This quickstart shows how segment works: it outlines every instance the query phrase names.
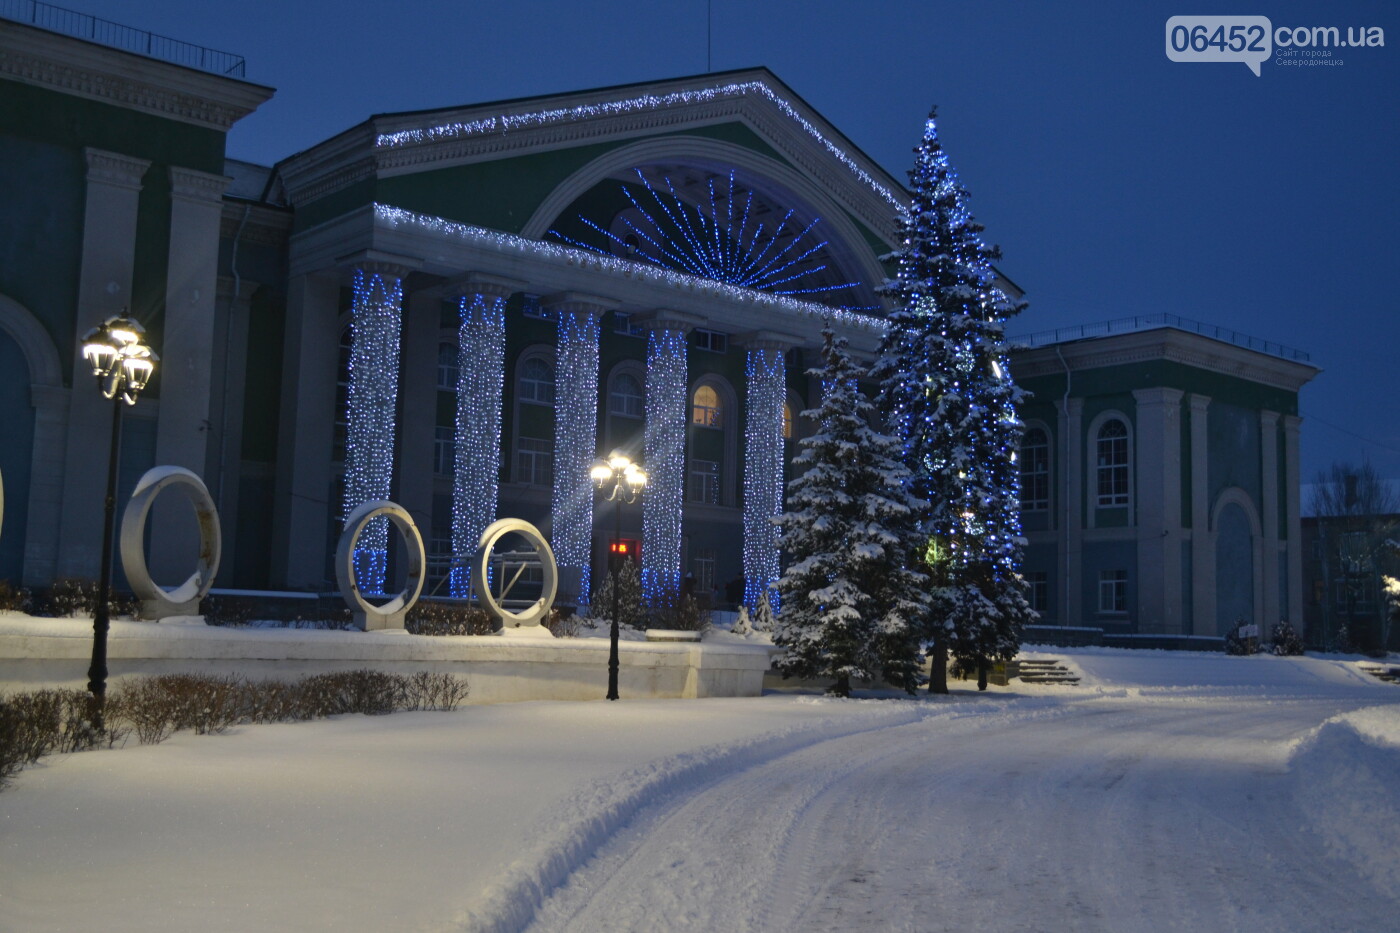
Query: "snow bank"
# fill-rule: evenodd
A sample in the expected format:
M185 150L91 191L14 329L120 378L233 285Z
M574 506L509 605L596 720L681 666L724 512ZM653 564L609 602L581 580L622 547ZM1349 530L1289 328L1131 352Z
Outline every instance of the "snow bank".
M1289 764L1294 796L1307 823L1323 840L1330 855L1350 862L1381 891L1392 892L1400 887L1400 857L1395 846L1395 827L1400 825L1400 710L1393 706L1366 708L1332 717L1295 744Z

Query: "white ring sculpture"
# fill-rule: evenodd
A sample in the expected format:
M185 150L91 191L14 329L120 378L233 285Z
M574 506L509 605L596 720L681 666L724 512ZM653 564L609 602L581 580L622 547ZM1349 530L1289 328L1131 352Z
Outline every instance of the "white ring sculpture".
M158 466L147 471L140 479L123 513L120 536L120 554L128 582L136 596L142 600L142 616L157 620L173 616L198 615L199 603L208 593L218 569L221 556L221 533L217 509L205 485L195 473L178 466ZM167 590L156 584L150 575L145 556L146 518L155 499L167 487L181 492L194 508L200 535L200 545L195 572L177 587Z
M481 602L500 622L503 627L537 627L552 608L558 590L558 567L549 544L535 526L519 518L506 518L494 522L482 534L472 573L473 587ZM519 534L535 547L540 559L543 579L541 597L529 607L518 613L511 612L500 605L490 591L487 570L491 553L498 541L506 535L512 533Z
M388 500L373 500L361 504L347 519L337 546L335 568L340 593L351 610L353 623L363 631L394 629L403 629L406 613L416 602L424 586L425 550L421 535L410 515L398 504ZM354 559L355 545L369 521L383 515L397 528L407 544L408 564L405 588L382 606L375 606L363 598L355 578Z

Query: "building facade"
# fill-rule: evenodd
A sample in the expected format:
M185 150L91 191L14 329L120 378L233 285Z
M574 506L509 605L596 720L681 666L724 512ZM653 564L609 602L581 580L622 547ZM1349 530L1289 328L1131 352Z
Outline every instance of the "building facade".
M567 599L584 599L612 548L638 558L647 587L670 587L691 575L697 592L753 602L780 571L775 525L794 445L820 389L806 375L828 321L862 355L876 351L887 306L878 294L905 190L766 69L434 111L380 115L268 168L225 158L226 130L271 95L272 89L0 20L0 155L5 245L0 250L0 469L5 491L0 577L40 588L60 577L96 577L108 409L79 366L78 336L125 306L146 326L162 358L154 383L126 418L119 499L152 464L183 465L204 477L223 520L222 588L331 590L331 558L344 516L359 502L390 498L407 508L428 542L431 591L461 596L478 535L497 516L529 519L552 541ZM1028 578L1045 622L1143 632L1217 634L1236 618L1300 617L1296 392L1316 371L1302 359L1170 325L1137 333L1027 347L1013 355L1013 375L1032 392L1022 457ZM614 448L643 463L651 479L640 504L622 507L620 536L595 506L588 467ZM187 574L192 524L177 507L153 516L150 565L162 581ZM371 529L356 556L363 586L395 575L394 540Z

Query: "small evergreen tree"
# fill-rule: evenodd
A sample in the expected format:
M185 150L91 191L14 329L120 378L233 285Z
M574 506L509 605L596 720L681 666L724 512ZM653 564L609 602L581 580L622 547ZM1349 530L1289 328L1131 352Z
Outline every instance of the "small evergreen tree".
M902 247L892 255L899 262L897 275L883 290L897 300L873 375L880 383L879 402L890 427L903 441L903 459L914 476L913 492L928 503L921 517L926 561L933 584L933 609L926 630L935 647L935 668L949 650L962 668L979 670L979 687L985 684L985 668L991 660L1010 660L1018 651L1022 626L1033 619L1019 572L1022 539L1019 528L1019 473L1015 458L1022 428L1014 408L1023 395L1010 378L1002 322L1025 308L999 288L992 264L1001 254L981 241L980 227L967 209L967 196L938 141L934 111L930 114L910 177L913 198L900 222Z
M1299 635L1286 620L1280 620L1274 627L1272 634L1272 652L1277 656L1301 656L1305 653L1303 641Z
M921 621L928 613L927 579L911 566L911 543L917 541L917 515L925 505L907 492L908 471L899 461L899 441L874 430L866 420L874 408L857 387L857 370L829 326L823 331L822 368L808 371L821 379L824 391L820 408L803 413L817 422L817 433L800 441L802 449L793 462L802 472L789 484L788 511L777 518L790 565L776 585L781 598L773 642L786 650L776 666L787 676L835 678L828 692L849 697L852 680L878 677L913 694L921 679Z
M640 578L635 564L629 560L623 560L618 571L618 625L641 630L647 627L647 610L643 603ZM610 622L613 609L613 573L602 574L601 582L595 588L592 600L588 608L588 619L592 622Z
M753 633L754 629L749 616L746 606L740 604L737 618L731 630L734 635L748 636Z
M753 631L761 633L770 634L776 629L776 623L768 594L765 590L760 596L751 623Z

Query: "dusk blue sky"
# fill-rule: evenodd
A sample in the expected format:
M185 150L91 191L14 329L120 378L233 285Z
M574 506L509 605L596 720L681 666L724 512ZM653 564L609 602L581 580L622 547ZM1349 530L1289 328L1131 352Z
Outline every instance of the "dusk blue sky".
M939 104L942 140L971 194L973 211L1004 251L1003 270L1027 291L1030 309L1008 329L1022 333L1167 311L1305 350L1324 371L1302 392L1304 483L1335 459L1369 459L1386 476L1400 479L1400 330L1393 279L1400 257L1400 6L1377 2L1215 4L1078 4L712 0L713 70L765 65L893 175L904 181L930 104ZM519 0L509 3L364 3L323 0L249 0L219 4L181 0L65 0L63 6L247 57L247 79L277 88L277 95L230 134L229 155L269 165L378 113L441 107L703 73L707 70L706 0L619 3L584 0ZM1257 14L1283 26L1382 27L1386 47L1343 50L1341 67L1289 68L1265 61L1257 78L1243 64L1171 62L1163 51L1166 19L1185 13Z

